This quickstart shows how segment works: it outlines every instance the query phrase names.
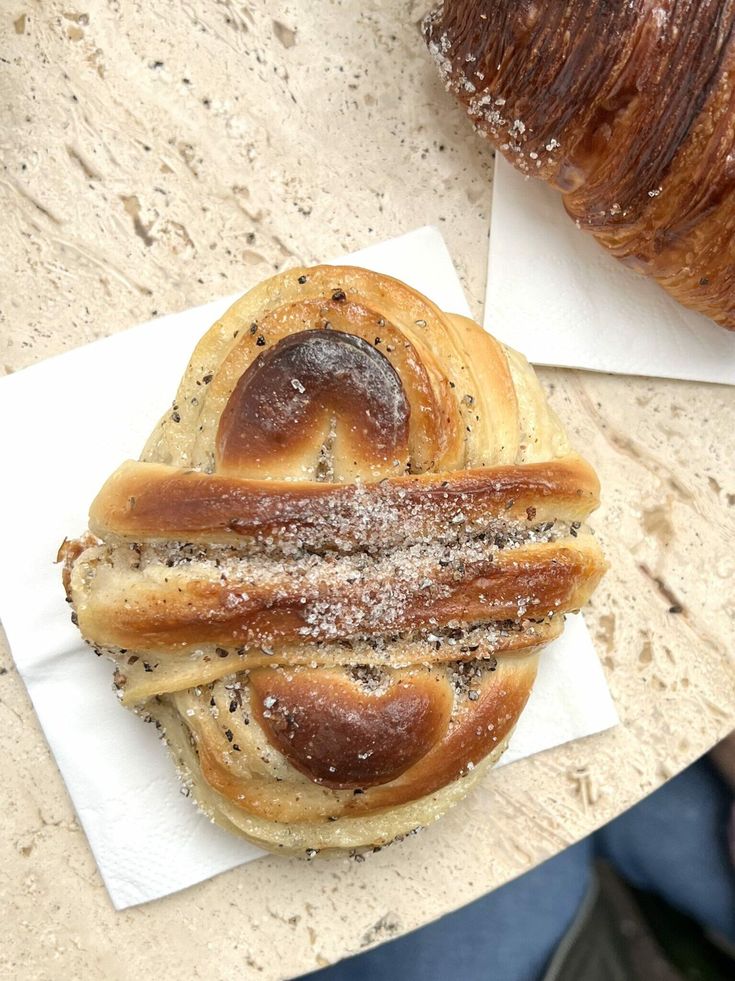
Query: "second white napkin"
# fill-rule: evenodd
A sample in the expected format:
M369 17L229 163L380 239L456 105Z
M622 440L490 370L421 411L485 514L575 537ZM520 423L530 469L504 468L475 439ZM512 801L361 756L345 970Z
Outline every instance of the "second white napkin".
M580 368L606 372L735 384L735 335L679 304L654 282L633 273L608 254L591 236L579 231L564 211L561 195L538 179L524 177L497 153L495 169L485 314L485 326L499 339L523 352L535 364Z

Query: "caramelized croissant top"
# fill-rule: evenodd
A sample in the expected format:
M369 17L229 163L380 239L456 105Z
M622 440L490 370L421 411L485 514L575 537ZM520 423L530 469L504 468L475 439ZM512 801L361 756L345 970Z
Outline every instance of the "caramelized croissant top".
M563 193L567 213L629 267L653 277L680 302L735 330L735 172L733 163L735 136L735 5L727 0L629 0L613 3L596 0L560 0L543 4L532 0L447 0L424 22L427 41L447 83L483 133L520 170L547 180Z
M125 461L104 485L90 509L90 535L64 546L66 589L84 638L114 659L120 697L160 723L202 806L221 824L268 847L297 850L378 845L434 818L465 790L475 766L500 754L532 688L538 650L562 631L564 613L583 605L605 569L599 548L583 522L598 501L598 478L573 452L528 363L466 319L445 314L421 295L391 278L351 267L315 267L277 275L239 300L197 345L171 409L153 433L140 461Z

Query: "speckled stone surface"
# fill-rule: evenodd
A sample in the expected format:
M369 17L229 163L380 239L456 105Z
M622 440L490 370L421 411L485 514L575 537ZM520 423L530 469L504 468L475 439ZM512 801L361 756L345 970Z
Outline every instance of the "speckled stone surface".
M444 92L421 42L418 23L428 4L380 0L311 3L96 0L0 4L0 137L3 241L0 253L0 371L12 372L49 355L153 317L241 289L290 264L327 258L430 222L442 229L478 317L484 288L492 155ZM29 978L287 978L416 928L530 868L649 793L735 726L735 675L732 658L735 582L735 389L547 370L543 374L555 407L602 477L605 501L595 523L613 566L588 615L624 725L491 774L476 793L433 828L362 862L263 859L167 899L119 914L113 911L6 646L0 652L0 779L5 790L0 848L1 976Z

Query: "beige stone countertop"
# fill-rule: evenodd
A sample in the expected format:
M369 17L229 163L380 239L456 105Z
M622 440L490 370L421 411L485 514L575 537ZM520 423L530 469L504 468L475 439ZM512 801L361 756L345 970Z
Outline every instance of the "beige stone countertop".
M484 291L492 154L444 91L417 28L428 3L391 0L294 3L217 0L8 0L0 6L2 244L0 254L0 370L6 372L147 319L248 287L287 265L324 259L432 222L442 229L478 317ZM25 978L282 978L294 976L415 928L515 877L613 817L693 760L735 726L735 675L732 659L735 582L735 389L718 386L548 370L541 372L554 406L601 476L604 496L595 524L612 566L589 611L589 621L624 725L492 773L469 799L424 833L360 862L265 858L160 901L115 914L6 646L0 653L0 780L4 788L0 902L3 918L0 976ZM23 464L5 460L4 475Z

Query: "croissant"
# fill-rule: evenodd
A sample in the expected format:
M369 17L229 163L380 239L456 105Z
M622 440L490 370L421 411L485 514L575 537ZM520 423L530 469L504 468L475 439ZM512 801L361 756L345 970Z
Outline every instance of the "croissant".
M654 278L682 304L704 314L729 330L735 329L735 38L735 5L725 0L631 0L616 3L599 0L492 0L447 0L424 21L424 35L448 87L465 107L476 126L520 171L543 178L562 192L565 208L572 219L630 268Z
M358 268L320 266L283 272L247 293L207 332L195 350L171 409L155 429L138 462L126 461L105 483L91 507L88 534L61 547L66 592L84 640L116 663L115 683L122 701L159 725L196 802L216 823L267 848L312 856L319 850L349 852L385 844L431 822L459 798L503 751L533 686L539 650L563 630L564 613L584 605L605 570L599 546L583 523L599 500L596 474L571 448L528 363L465 318L445 314L426 298L394 279Z

